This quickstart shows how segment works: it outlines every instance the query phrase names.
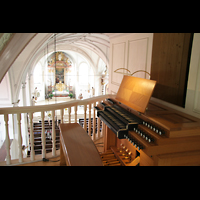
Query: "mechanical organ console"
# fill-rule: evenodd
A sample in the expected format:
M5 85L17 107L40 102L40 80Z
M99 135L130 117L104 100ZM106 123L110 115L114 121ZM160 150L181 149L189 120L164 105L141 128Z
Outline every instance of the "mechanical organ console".
M103 121L104 135L104 152L101 156L104 165L129 166L139 166L182 165L200 165L200 119L191 116L181 112L162 105L150 100L152 94L157 81L127 76L124 77L115 98L109 98L95 107L97 111L97 116Z

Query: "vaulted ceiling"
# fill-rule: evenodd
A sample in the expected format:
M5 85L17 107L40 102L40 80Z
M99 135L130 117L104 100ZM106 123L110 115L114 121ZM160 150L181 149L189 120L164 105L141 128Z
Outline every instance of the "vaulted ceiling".
M13 102L18 97L22 82L24 82L27 74L32 70L37 63L45 54L50 53L56 51L64 50L73 51L80 54L90 61L90 63L94 63L91 57L95 57L94 54L101 58L109 68L109 58L110 36L113 37L113 33L49 33L13 33L9 39L8 37L4 46L0 52L0 83L8 70L9 70ZM1 34L0 39L5 35Z
M1 70L0 78L0 82L10 67L16 64L21 68L17 70L22 70L22 73L25 69L22 66L26 65L27 66L35 60L41 56L38 55L44 55L44 51L48 43L48 52L54 51L55 47L55 42L57 50L65 48L66 49L78 52L89 56L91 52L96 53L108 66L109 60L109 52L110 40L109 38L110 34L100 33L55 33L57 34L51 33L13 33L12 37L8 38L4 47L0 53L0 72ZM1 34L1 38L5 35Z

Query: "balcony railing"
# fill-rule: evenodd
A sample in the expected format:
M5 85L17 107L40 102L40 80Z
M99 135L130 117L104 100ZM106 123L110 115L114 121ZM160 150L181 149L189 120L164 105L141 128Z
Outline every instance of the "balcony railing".
M60 112L60 117L61 123L65 123L64 118L64 109L68 108L68 123L72 122L71 113L72 107L74 107L74 123L78 122L77 112L78 110L78 106L84 106L84 130L88 130L88 134L93 141L100 138L100 120L98 117L97 124L97 134L95 134L95 128L93 128L93 134L91 134L91 118L96 119L96 112L94 108L92 114L92 105L95 106L100 102L110 97L114 97L114 95L104 95L90 98L83 100L74 100L67 102L47 105L29 106L20 107L4 108L0 108L0 115L4 115L5 127L5 134L6 150L7 154L6 157L6 161L0 163L0 165L5 165L22 164L25 162L23 157L22 146L22 131L21 117L22 113L28 113L29 117L30 137L31 150L30 154L30 158L25 158L30 160L27 162L35 162L37 159L35 155L34 148L34 144L33 121L33 115L36 111L41 113L42 130L42 158L46 158L45 139L45 127L44 123L45 113L51 111L51 115L52 121L52 157L56 156L56 145L55 136L56 138L55 125L55 113L58 109ZM17 162L12 160L11 161L10 148L9 125L9 114L17 114L17 124L18 146L18 154L19 158ZM93 127L96 127L96 120L93 120ZM88 115L88 124L86 121ZM88 110L88 114L87 113Z

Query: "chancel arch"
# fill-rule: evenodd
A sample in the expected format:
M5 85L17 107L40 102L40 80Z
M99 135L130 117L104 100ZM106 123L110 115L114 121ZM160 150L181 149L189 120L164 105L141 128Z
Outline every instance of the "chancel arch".
M90 58L90 60L86 59L82 54L71 51L61 50L56 52L52 52L47 55L43 56L31 71L32 71L34 81L29 82L33 85L30 87L32 91L31 94L32 96L37 94L35 91L39 92L37 97L37 101L41 101L47 99L52 99L52 97L68 97L69 93L73 98L77 98L81 92L84 98L88 98L94 95L101 95L101 85L99 81L97 84L96 79L97 73L99 73L98 69L99 65L93 65L95 57ZM99 59L96 59L96 63L98 63ZM92 90L97 92L93 92L92 95Z

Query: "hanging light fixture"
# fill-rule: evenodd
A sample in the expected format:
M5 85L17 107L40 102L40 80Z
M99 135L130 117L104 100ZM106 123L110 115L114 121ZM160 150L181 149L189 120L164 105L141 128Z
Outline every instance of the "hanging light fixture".
M55 103L57 103L57 99L56 90L56 52L57 54L56 49L56 32L54 35L54 53L55 67L55 71L54 69L55 73L55 78L54 76L55 80L54 86L55 98Z
M55 82L54 86L55 96L55 105L57 102L56 87L56 52L57 54L56 49L56 32L54 35L54 54L55 58L54 56L55 60ZM56 125L58 125L57 122L57 111L56 109L55 115L55 119L52 119L52 121L55 120L56 121Z

